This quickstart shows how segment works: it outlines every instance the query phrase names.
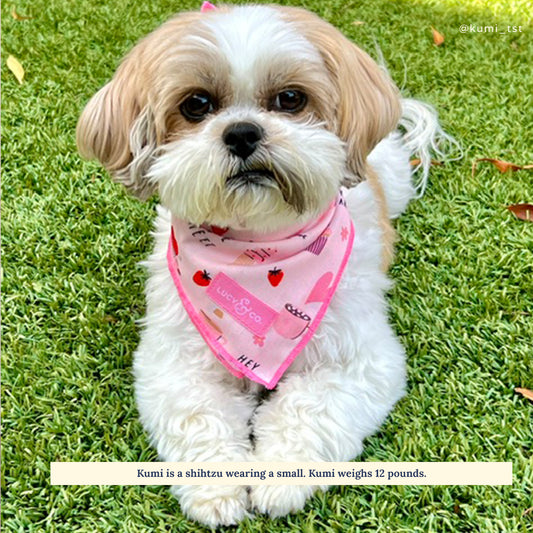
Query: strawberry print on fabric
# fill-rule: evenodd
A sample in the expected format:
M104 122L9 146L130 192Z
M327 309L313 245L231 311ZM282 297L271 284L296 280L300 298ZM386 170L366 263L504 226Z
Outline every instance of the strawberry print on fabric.
M273 287L277 287L281 282L284 276L284 272L280 269L276 268L273 269L268 271L268 280Z
M194 273L193 278L194 283L199 286L204 287L208 286L211 282L211 277L209 273L205 270L199 270Z

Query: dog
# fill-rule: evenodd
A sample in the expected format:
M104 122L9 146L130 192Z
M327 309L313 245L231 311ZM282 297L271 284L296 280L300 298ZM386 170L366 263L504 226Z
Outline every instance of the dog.
M148 261L147 306L139 345L134 356L135 393L141 420L162 461L349 461L361 454L364 439L376 431L406 390L405 352L388 322L385 295L391 284L385 273L393 257L394 232L391 223L425 187L431 154L447 136L439 125L434 109L421 102L403 98L385 70L326 21L302 8L250 5L238 7L226 6L179 14L139 42L123 60L111 81L92 97L78 121L77 142L82 156L98 159L114 178L141 199L157 193L160 200L154 234L155 248ZM171 488L187 517L212 527L235 524L255 511L275 517L300 510L318 486L175 486ZM422 163L420 183L415 185L410 159L415 153Z

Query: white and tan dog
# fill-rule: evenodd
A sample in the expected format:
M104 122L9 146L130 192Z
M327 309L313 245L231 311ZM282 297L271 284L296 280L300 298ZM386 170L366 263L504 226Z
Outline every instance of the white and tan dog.
M332 26L306 10L276 6L246 6L180 14L147 36L128 54L111 81L92 98L79 120L77 138L82 155L99 159L116 179L141 198L157 192L163 207L158 210L154 251L148 261L147 312L134 362L136 396L141 419L162 460L171 461L347 461L361 454L364 439L376 431L405 391L405 355L388 322L385 294L390 285L385 273L392 257L393 231L388 220L399 215L416 194L409 159L415 152L421 160L424 186L432 150L444 135L431 108L417 101L402 99L384 70ZM171 215L192 224L244 229L259 236L313 221L331 202L341 187L347 187L346 202L355 226L353 253L319 328L270 394L252 379L235 377L215 358L185 310L166 265ZM210 526L235 524L254 510L277 517L302 508L317 486L176 486L172 489L187 516Z

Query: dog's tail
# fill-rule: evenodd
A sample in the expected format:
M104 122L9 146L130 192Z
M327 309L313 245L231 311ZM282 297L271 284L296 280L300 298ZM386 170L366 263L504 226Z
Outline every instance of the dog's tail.
M402 113L399 126L403 133L403 142L412 157L418 159L413 170L413 175L419 172L419 178L415 180L416 198L420 198L424 194L427 184L429 172L433 160L443 162L462 158L463 154L459 143L442 129L439 123L437 113L433 107L418 100L407 98L401 99Z

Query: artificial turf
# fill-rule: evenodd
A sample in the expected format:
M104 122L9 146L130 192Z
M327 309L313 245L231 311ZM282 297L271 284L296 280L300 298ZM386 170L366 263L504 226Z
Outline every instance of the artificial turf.
M463 144L464 159L432 169L428 191L396 222L400 237L392 276L396 282L390 294L391 319L408 352L409 390L378 434L368 439L361 461L513 461L514 485L503 487L465 486L343 486L315 496L300 513L274 520L261 516L240 524L238 532L525 532L533 528L532 464L533 404L512 391L517 387L533 388L533 224L517 220L504 208L512 203L533 202L533 173L526 171L502 174L488 164L471 176L471 162L478 157L496 157L523 164L533 162L533 47L530 2L517 0L494 2L428 0L410 1L314 0L301 3L334 24L374 55L379 45L392 75L405 94L429 101L438 108L444 127ZM156 459L137 418L132 385L132 353L139 339L135 321L142 317L144 272L136 264L150 252L155 200L143 204L130 197L93 162L81 161L76 152L74 134L77 117L90 96L109 79L123 54L142 36L179 10L199 8L199 2L24 0L2 5L3 291L3 342L2 359L3 441L2 452L3 526L6 531L97 532L201 531L201 527L186 520L165 487L51 487L48 468L51 461L148 461ZM5 66L8 54L16 56L27 72L21 86ZM499 33L460 33L460 24L499 25ZM446 36L443 47L432 44L431 25ZM33 19L14 20L11 8ZM521 26L521 31L503 31L508 26Z

